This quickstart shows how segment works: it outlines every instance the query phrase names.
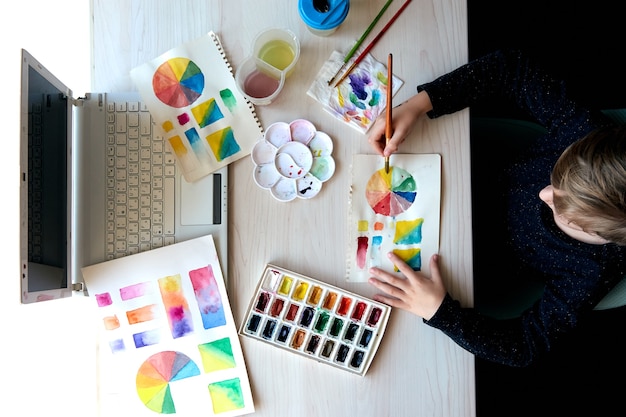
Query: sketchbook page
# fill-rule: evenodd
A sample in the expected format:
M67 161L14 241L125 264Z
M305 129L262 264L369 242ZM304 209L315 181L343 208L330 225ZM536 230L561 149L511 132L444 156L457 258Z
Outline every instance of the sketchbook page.
M210 31L207 35L172 49L151 61L133 69L131 76L150 112L158 129L177 158L179 168L188 182L193 182L249 154L256 141L262 136L262 128L252 105L237 89L230 64L216 34Z
M254 406L246 367L213 238L208 235L199 238L86 267L81 270L89 293L96 303L99 332L99 406L102 416L140 416L153 417L159 414L175 414L179 417L218 416L238 416L254 412Z
M387 93L387 66L377 61L369 53L356 67L337 87L328 86L328 82L342 65L344 57L340 52L334 51L322 67L307 92L308 95L320 103L325 111L363 133L367 132L375 120L386 109ZM394 75L392 84L393 90L392 94L395 95L404 82ZM353 63L348 62L346 69ZM342 72L337 79L343 74Z
M389 174L384 169L384 158L378 155L353 155L352 176L349 204L348 231L348 255L347 280L354 282L366 282L369 277L369 268L375 266L391 272L399 272L387 257L387 253L391 251L396 253L416 271L429 272L429 261L431 256L439 251L441 178L441 158L439 154L392 154L389 163Z

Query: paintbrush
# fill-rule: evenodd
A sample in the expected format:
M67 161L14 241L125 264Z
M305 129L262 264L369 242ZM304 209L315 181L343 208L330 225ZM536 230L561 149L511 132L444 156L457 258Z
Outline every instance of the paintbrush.
M329 86L332 84L335 79L344 68L368 35L374 27L393 0L388 0L381 9L378 14L374 19L366 30L362 35L356 42L352 48L347 54L344 58L341 66L329 81L327 82Z
M387 146L391 138L392 134L392 106L393 84L392 55L393 54L389 53L388 58L387 79L388 77L387 86L386 120L385 137ZM389 156L385 156L385 172L389 174Z
M357 57L353 63L337 82L332 86L334 87L340 84L352 71L367 55L373 47L389 28L392 24L399 16L409 4L412 0L406 0L405 2L390 20L370 43L366 47L361 54Z

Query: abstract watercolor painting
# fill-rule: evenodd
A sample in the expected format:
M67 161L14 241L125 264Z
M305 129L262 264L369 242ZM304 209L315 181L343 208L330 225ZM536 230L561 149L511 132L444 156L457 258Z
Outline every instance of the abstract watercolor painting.
M328 86L328 82L343 63L343 55L335 50L324 64L307 92L309 96L322 104L324 110L363 133L367 132L376 118L383 112L386 107L387 76L388 77L386 65L376 61L369 53L341 84L335 87ZM404 82L394 75L393 80L393 95L399 90Z
M352 181L349 205L348 232L348 257L347 280L354 282L366 282L370 275L368 269L375 265L391 272L398 271L385 255L392 250L416 271L428 272L428 262L431 256L439 251L441 159L439 154L395 154L390 157L389 172L384 171L384 158L377 155L354 155L352 167Z
M224 280L212 235L195 239L86 267L81 270L90 295L95 299L97 324L99 328L99 364L100 410L102 416L151 416L169 414L182 417L191 416L236 416L254 413L254 406L244 358L226 291Z
M218 37L213 31L205 36L172 49L151 61L133 69L131 75L156 124L175 156L186 180L192 182L216 170L249 154L256 141L262 136L262 129L252 106L237 89L231 69Z

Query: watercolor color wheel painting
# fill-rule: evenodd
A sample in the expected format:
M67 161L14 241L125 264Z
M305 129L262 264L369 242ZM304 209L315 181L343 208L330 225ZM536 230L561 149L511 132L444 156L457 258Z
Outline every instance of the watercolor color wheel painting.
M388 260L386 254L392 250L416 271L427 271L430 256L438 252L439 243L440 209L441 157L437 154L394 154L390 159L389 173L384 170L384 159L377 155L354 155L352 167L352 181L349 205L347 263L347 280L354 282L366 282L369 277L369 268L373 266L380 267L391 272L398 272L394 265Z
M155 354L148 358L140 367L138 371L136 381L138 394L144 404L150 409L158 413L165 414L171 414L175 413L175 406L171 393L169 384L178 380L195 376L200 375L200 371L197 365L188 357L180 352L168 351L163 351Z
M170 106L178 108L185 107L196 101L201 95L204 88L204 75L198 66L192 61L186 58L173 58L160 65L154 74L152 81L155 95L164 103Z
M377 171L372 175L366 186L366 198L371 208L378 214L395 217L399 215L411 207L416 197L416 185L414 180L410 173L399 167L390 167L388 174L384 168Z
M253 413L254 406L244 358L229 302L213 237L210 235L82 268L84 280L97 306L97 317L100 321L99 354L99 384L100 410L102 416L132 415L137 417L164 414L180 417L203 415L210 416L233 417Z

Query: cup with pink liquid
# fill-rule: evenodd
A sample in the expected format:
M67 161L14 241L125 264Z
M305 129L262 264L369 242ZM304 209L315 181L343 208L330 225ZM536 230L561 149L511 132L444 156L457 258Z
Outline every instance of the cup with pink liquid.
M260 33L255 37L251 54L237 69L235 75L236 84L242 93L255 105L268 105L276 98L283 88L286 79L292 72L299 58L300 52L300 44L294 33L288 29L272 28Z

